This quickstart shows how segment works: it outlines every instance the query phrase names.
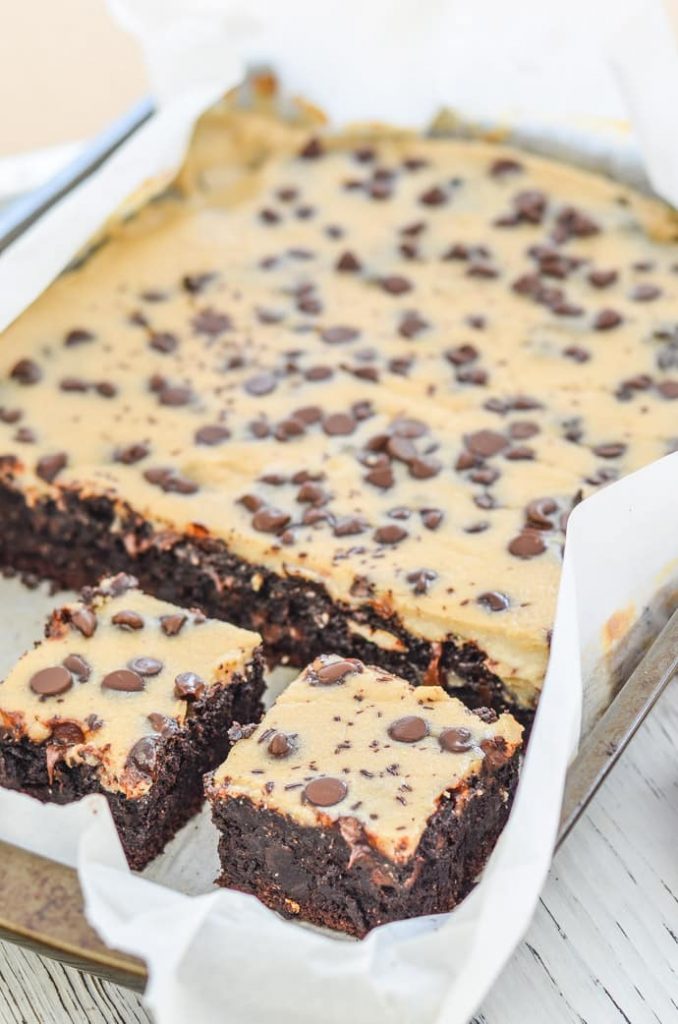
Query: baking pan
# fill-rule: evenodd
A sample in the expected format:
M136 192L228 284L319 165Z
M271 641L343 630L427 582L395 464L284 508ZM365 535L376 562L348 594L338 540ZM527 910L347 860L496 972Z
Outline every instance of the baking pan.
M107 948L86 921L81 890L75 870L34 854L0 842L0 937L132 989L143 991L147 978L146 965L138 958ZM625 651L626 674L609 706L584 738L567 778L557 843L561 845L669 682L678 674L678 608L657 635L649 638L646 630L634 633L632 646ZM42 188L13 204L0 215L0 253L55 203L93 173L116 149L153 115L153 103L144 99L97 138L84 154Z

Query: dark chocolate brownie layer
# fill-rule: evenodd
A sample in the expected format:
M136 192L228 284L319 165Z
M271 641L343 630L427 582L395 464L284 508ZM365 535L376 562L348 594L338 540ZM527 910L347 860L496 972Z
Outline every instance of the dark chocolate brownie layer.
M27 793L43 802L65 804L92 793L102 793L108 801L130 868L141 870L162 851L165 845L198 810L203 800L202 775L224 759L229 747L227 725L233 721L257 721L262 713L261 697L263 690L261 658L257 656L243 676L234 675L231 685L213 690L192 704L190 716L181 730L161 737L157 747L153 770L153 786L146 795L136 799L128 799L124 794L107 790L100 785L96 768L86 764L67 765L62 759L53 764L51 783L49 777L47 744L33 744L26 736L17 741L7 732L0 731L0 785Z
M210 616L261 632L268 661L300 667L326 650L376 664L415 683L442 684L471 706L490 706L499 711L508 708L524 721L532 719L532 712L515 706L496 675L487 669L483 652L470 642L458 646L451 638L435 645L410 634L394 616L382 615L366 603L360 610L351 609L351 619L373 628L386 630L404 644L405 651L385 650L347 628L347 607L333 601L323 585L296 577L284 577L263 566L246 562L233 554L223 541L209 536L181 536L168 532L160 533L133 512L104 497L82 497L73 490L63 492L59 501L45 497L30 505L12 485L10 464L4 463L4 481L0 480L0 564L74 590L94 583L104 572L133 572L146 592L182 606L198 607Z
M404 866L396 866L368 843L356 819L340 819L327 828L304 827L281 814L255 807L248 799L231 799L214 807L214 821L221 832L220 849L222 868L219 884L256 895L265 904L283 914L362 937L371 929L387 922L450 910L468 894L508 818L517 781L519 754L495 772L483 771L457 799L454 793L429 820L415 856Z

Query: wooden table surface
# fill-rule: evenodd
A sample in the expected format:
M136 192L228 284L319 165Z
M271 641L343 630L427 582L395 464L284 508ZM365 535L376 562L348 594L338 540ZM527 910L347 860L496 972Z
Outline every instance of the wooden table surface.
M678 680L666 692L585 815L556 857L532 927L476 1016L474 1024L671 1024L678 1018ZM136 995L12 946L0 943L0 1024L148 1024L152 1019Z

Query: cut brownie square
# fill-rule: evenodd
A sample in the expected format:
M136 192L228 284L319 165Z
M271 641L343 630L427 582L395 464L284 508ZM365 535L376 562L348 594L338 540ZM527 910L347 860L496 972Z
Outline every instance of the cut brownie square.
M0 784L55 803L67 803L94 792L106 795L130 866L140 870L162 850L179 828L198 810L203 798L202 774L219 764L229 748L228 731L234 720L254 721L261 715L262 667L259 635L158 600L139 591L135 578L118 574L83 592L81 601L56 610L47 622L46 639L22 657L0 686Z
M239 731L229 757L206 781L214 819L220 833L221 884L250 893L281 913L361 936L377 925L400 919L450 910L468 893L494 845L508 815L518 777L522 729L512 716L483 709L471 711L439 687L415 687L387 672L351 659L322 655L289 686L257 727Z

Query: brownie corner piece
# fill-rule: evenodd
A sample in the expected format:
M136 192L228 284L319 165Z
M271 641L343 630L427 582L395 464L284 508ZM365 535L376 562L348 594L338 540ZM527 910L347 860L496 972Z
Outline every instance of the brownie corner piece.
M220 763L229 748L228 731L234 721L255 721L261 716L263 685L259 635L153 598L139 590L135 578L120 574L83 591L80 600L57 609L48 620L44 639L18 661L0 686L0 785L27 793L44 802L67 803L91 793L102 793L107 799L130 867L142 870L200 807L203 797L202 775Z
M469 892L506 822L517 783L522 742L522 728L508 713L500 716L486 709L471 711L439 687L412 687L407 681L355 660L324 655L311 664L282 694L257 727L236 742L225 762L208 778L207 790L220 839L221 884L255 895L278 912L360 937L378 925L406 918L449 911Z

